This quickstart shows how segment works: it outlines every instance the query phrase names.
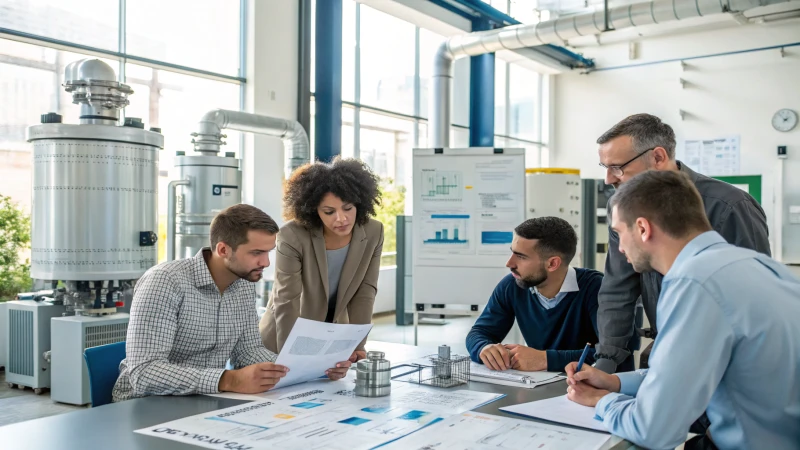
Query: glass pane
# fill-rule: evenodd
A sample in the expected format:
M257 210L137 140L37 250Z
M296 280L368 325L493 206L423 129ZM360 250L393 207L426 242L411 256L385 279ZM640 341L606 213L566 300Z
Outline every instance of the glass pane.
M541 119L539 114L541 85L541 75L535 72L514 64L509 64L509 92L510 114L508 119L510 136L528 140L539 141L541 137Z
M127 116L141 117L145 123L145 127L161 127L165 140L165 149L159 154L159 192L167 192L167 184L178 175L173 166L176 151L185 151L187 155L193 153L191 132L196 131L196 123L205 112L217 108L239 110L239 84L216 81L132 64L126 64L127 83L131 85L135 92L131 99L131 104L126 110ZM159 260L165 257L167 197L160 194L158 207L159 211ZM241 153L241 133L228 129L224 134L228 136L225 140L228 144L223 146L221 152L235 152L238 157Z
M316 60L315 62L316 54L316 6L316 0L311 0L311 21L310 44L310 89L312 93L316 91L315 78Z
M428 118L428 111L430 100L430 82L432 75L433 64L436 51L444 40L444 37L426 29L420 29L420 116Z
M239 70L240 0L136 0L127 2L127 33L126 38L127 50L129 54L199 69L230 75L238 75Z
M428 148L427 133L427 123L418 123L418 139L414 147L415 148Z
M363 4L360 6L361 86L360 100L362 104L374 106L383 109L410 114L414 114L415 26L407 22L371 8Z
M354 139L355 138L354 129L352 125L344 125L343 123L341 131L341 154L340 154L342 158L354 158L354 150L355 146Z
M363 111L360 115L360 158L368 164L381 178L398 186L404 186L406 178L406 173L411 170L411 151L413 147L413 133L414 121L406 120Z
M469 148L469 129L461 128L451 127L451 148Z
M495 70L495 133L505 135L508 133L507 127L506 106L507 102L506 77L508 64L502 60L496 59Z
M64 123L77 123L79 119L79 106L73 104L71 95L65 92L62 86L65 66L74 61L91 57L86 55L47 48L35 45L0 39L0 92L0 166L0 194L10 197L26 210L30 209L32 176L31 169L31 146L25 139L25 132L28 126L39 124L41 115L50 112L56 112L62 115ZM116 70L118 62L113 60L101 59ZM135 101L136 92L130 101Z
M396 252L396 216L404 214L406 183L411 180L411 173L414 121L361 111L360 116L360 156L382 180L382 204L378 209L376 218L384 224L384 256L381 261L381 266L390 266L396 263L390 252Z
M495 146L498 148L512 149L517 148L521 148L525 150L525 168L535 168L542 167L540 160L540 155L541 151L539 145L529 143L512 139L495 136Z
M521 22L527 24L534 24L546 19L540 17L540 13L537 9L538 0L511 0L510 10L509 15Z
M4 0L0 9L0 27L7 28L32 34L114 51L119 51L119 2L115 0L75 0L68 2L61 0Z
M356 62L355 64L356 46L356 2L353 0L344 0L342 6L342 85L342 100L355 102L355 78ZM360 11L364 11L363 5ZM364 20L362 15L362 21Z
M504 13L508 13L508 6L509 0L483 0L484 2L489 4L494 8Z
M345 158L350 158L355 156L355 139L354 122L355 110L351 107L343 107L342 112L341 148L341 156Z

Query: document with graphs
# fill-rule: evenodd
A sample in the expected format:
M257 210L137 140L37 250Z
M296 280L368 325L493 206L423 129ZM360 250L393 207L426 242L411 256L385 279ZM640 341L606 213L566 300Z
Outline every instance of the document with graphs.
M432 412L424 408L408 407L394 407L377 401L373 404L359 405L316 396L292 395L278 400L262 400L185 418L166 423L137 430L136 433L185 443L205 448L240 450L273 449L306 450L322 449L347 450L371 449L393 441L441 420L447 416Z
M459 415L452 416L425 429L382 448L389 450L501 450L506 449L510 450L523 449L570 450L575 449L594 450L610 447L610 435L564 427L556 425L472 412L466 412Z
M342 449L353 450L374 448L404 437L456 414L474 409L504 396L500 394L463 390L441 389L401 382L392 382L392 395L376 398L354 396L354 374L349 374L347 378L337 381L312 381L291 389L271 391L255 396L236 397L255 401L225 409L201 414L138 430L137 433L186 443L206 448L247 450L264 449Z
M356 325L352 324L337 324L314 321L298 317L275 363L289 367L289 372L276 384L275 389L316 379L322 377L327 369L335 367L336 363L348 360L360 342L365 339L372 328L371 324Z

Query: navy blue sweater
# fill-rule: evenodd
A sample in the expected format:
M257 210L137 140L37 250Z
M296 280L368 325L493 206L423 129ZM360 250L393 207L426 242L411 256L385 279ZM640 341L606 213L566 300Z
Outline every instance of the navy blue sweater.
M504 277L495 289L486 307L467 336L466 345L473 361L480 363L480 352L486 344L501 343L512 327L516 318L528 347L547 351L547 370L561 372L569 362L578 361L586 343L597 344L597 325L598 293L603 277L602 273L588 269L575 268L579 291L568 293L558 305L548 310L544 308L531 290L519 287L511 274ZM594 360L594 348L591 348L585 363L593 364Z

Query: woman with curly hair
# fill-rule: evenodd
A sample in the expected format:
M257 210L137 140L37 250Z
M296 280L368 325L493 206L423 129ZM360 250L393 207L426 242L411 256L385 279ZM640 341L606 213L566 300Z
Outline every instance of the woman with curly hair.
M275 266L275 280L271 298L260 323L260 331L264 345L273 352L279 353L298 317L331 323L354 324L371 323L384 237L382 223L371 218L380 202L378 179L363 162L355 159L337 159L330 164L317 162L298 168L287 181L284 188L284 215L287 222L278 233ZM352 361L366 357L363 341L351 357Z

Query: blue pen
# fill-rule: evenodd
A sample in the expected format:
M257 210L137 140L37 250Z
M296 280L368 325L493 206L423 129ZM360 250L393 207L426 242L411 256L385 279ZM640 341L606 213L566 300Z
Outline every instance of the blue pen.
M576 369L576 373L580 371L588 354L589 349L591 344L587 343L578 362Z

